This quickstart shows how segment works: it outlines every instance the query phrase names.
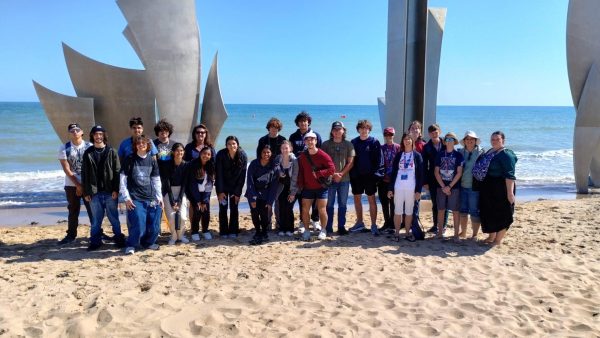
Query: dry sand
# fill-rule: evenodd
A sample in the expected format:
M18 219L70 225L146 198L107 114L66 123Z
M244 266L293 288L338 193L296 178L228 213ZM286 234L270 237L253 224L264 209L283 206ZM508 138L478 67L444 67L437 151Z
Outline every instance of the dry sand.
M248 246L252 228L248 215L242 215L244 232L240 238L171 246L164 245L157 251L144 251L128 257L109 244L97 252L87 253L87 239L81 237L73 244L58 248L55 241L62 237L66 226L0 228L0 336L144 337L239 336L269 337L286 335L296 337L337 336L383 337L446 336L480 337L485 336L600 336L600 198L565 201L540 201L521 204L516 209L516 220L503 246L492 248L469 241L454 243L430 239L418 242L393 242L385 236L376 238L364 233L307 243L291 239L272 238L271 242L261 246ZM429 225L430 213L424 213L425 224ZM79 233L88 234L89 228L84 225ZM214 216L210 228L217 228ZM160 243L165 245L166 237L161 237Z

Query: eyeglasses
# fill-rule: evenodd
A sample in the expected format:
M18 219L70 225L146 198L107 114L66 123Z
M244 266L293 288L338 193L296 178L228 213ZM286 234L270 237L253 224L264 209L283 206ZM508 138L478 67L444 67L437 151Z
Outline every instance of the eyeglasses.
M206 131L197 131L194 133L199 134L206 134Z
M74 128L68 131L71 133L77 133L81 131L82 130L78 128Z
M445 140L444 138L445 142L453 142L456 140L453 138L445 138Z

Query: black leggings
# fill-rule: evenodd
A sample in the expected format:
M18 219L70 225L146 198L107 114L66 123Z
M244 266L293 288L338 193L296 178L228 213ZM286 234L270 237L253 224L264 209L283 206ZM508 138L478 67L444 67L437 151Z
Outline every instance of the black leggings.
M191 234L199 234L199 226L201 221L202 227L202 233L208 232L209 221L210 217L210 206L208 202L206 205L206 210L201 212L198 206L198 203L194 202L190 202L193 206L193 211L191 225Z
M268 227L269 223L268 210L266 201L261 199L256 199L256 207L254 208L251 207L251 217L256 231L256 235L266 237L267 235Z
M221 236L233 234L237 235L239 232L239 219L238 204L235 203L235 195L231 194L225 193L225 198L224 201L228 202L224 205L220 203L219 206L219 230ZM230 212L229 219L227 212L229 207Z

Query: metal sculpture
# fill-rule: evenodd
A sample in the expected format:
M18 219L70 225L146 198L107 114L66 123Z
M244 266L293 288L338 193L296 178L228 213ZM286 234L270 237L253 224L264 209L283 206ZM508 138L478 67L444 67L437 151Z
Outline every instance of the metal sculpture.
M412 120L422 121L425 126L434 122L437 102L437 88L442 39L446 13L446 8L434 9L427 9L427 0L388 0L388 29L386 88L385 97L378 98L381 127L392 126L397 130L404 130Z
M98 62L79 53L65 44L63 49L70 77L78 97L70 100L87 98L94 108L88 113L90 120L103 125L117 142L129 135L128 120L134 116L139 116L149 125L154 123L160 118L167 118L176 127L172 138L181 142L189 141L191 137L190 131L199 119L198 112L200 92L200 40L194 0L117 0L117 4L126 18L128 24L122 32L140 59L145 69L139 70L120 68ZM207 81L207 88L201 118L210 124L211 134L217 137L227 117L227 113L220 92L216 56ZM68 123L81 120L82 116L65 106L66 98L59 94L49 96L46 89L34 82L40 100L52 125L62 139L63 133L59 133Z
M69 137L67 129L67 125L75 121L78 122L84 131L89 132L95 123L94 116L94 100L91 98L67 96L53 91L33 81L34 87L47 116L51 123L57 135L63 140L68 140Z
M574 174L578 193L587 193L590 180L593 186L600 186L600 98L598 94L600 90L600 25L597 21L596 13L600 10L600 2L593 0L571 0L568 7L566 40L567 52L567 61L569 80L573 101L576 111L573 145Z

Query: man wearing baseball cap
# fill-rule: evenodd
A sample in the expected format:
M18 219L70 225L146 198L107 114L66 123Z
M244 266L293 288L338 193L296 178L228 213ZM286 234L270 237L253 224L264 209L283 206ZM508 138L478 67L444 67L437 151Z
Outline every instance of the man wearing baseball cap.
M102 245L102 222L106 213L111 224L114 235L114 240L117 247L125 247L125 237L122 233L117 209L119 188L120 170L120 162L116 151L108 145L108 138L105 129L99 125L95 125L90 132L90 140L94 146L89 148L84 152L82 177L83 179L83 193L87 201L90 202L93 217L90 233L90 243L87 251L98 250Z
M67 126L70 140L60 147L59 152L58 159L65 174L65 183L64 188L68 204L68 227L66 236L57 243L63 245L73 242L77 236L77 230L79 223L79 217L81 205L82 193L81 177L83 154L92 144L83 140L83 131L78 123L72 123ZM84 204L91 223L92 215L89 203L84 200Z

